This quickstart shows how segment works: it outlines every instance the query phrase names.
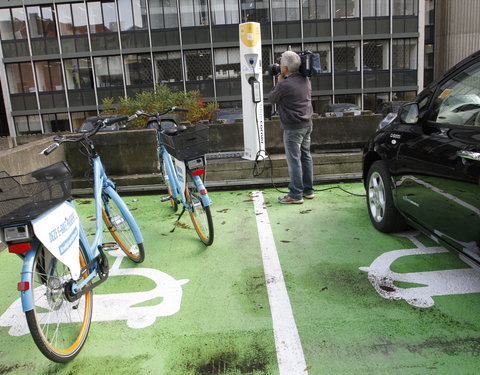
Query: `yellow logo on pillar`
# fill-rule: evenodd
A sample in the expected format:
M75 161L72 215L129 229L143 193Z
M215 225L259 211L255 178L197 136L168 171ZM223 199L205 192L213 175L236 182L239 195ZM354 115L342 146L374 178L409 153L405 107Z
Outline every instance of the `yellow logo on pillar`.
M255 22L250 22L246 23L240 24L240 38L244 45L248 47L252 47L254 46L259 42L260 38L260 24Z

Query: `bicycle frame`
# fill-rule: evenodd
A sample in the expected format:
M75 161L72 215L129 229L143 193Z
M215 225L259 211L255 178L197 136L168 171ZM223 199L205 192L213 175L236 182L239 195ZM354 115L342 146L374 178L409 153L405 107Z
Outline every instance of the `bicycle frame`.
M100 253L99 249L103 243L103 223L102 214L103 200L106 199L102 193L105 192L118 206L126 217L134 223L135 223L131 214L126 205L117 193L114 184L107 176L99 156L98 155L91 158L93 166L95 211L96 226L95 237L90 245L85 232L81 223L79 223L79 239L86 251L88 265L98 257ZM29 250L25 255L21 276L21 285L26 285L31 278L32 264L34 260L36 252L40 249L41 243L36 237L33 242L32 250ZM75 294L79 292L93 279L99 275L98 270L98 263L94 263L88 278L83 280L78 285L75 281L72 285L72 293ZM22 308L24 312L34 309L31 288L27 288L21 291ZM143 243L143 238L138 226L134 225L133 232L136 240ZM41 218L54 212L58 206L39 216ZM65 202L69 205L75 210L74 202Z
M187 167L185 162L177 159L170 155L164 145L162 143L159 148L159 153L163 161L164 161L171 189L172 199L179 200L189 211L191 208L185 197L185 189L187 185L186 176L187 178ZM191 177L199 192L207 192L203 183L200 177L190 174ZM201 198L203 206L211 206L211 201L207 193L201 193Z

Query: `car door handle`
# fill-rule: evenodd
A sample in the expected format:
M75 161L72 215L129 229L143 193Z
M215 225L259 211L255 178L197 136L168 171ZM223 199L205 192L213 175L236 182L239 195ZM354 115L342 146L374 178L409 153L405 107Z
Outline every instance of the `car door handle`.
M457 152L457 155L463 158L480 161L480 152L475 152L462 150Z

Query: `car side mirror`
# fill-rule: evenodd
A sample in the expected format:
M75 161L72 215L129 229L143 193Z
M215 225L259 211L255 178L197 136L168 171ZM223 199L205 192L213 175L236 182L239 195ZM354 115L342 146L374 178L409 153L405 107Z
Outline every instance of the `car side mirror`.
M419 115L419 108L418 103L414 102L406 104L400 108L398 113L398 117L401 123L408 124L416 124L418 123Z

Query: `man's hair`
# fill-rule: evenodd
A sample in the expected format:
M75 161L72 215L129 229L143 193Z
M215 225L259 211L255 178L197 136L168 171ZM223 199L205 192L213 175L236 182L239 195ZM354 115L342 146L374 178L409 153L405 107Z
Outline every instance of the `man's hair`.
M299 55L296 53L292 51L286 51L282 53L280 63L281 61L281 64L287 67L290 73L294 73L298 71L300 67L301 63L301 59Z

